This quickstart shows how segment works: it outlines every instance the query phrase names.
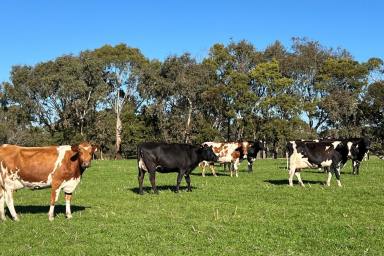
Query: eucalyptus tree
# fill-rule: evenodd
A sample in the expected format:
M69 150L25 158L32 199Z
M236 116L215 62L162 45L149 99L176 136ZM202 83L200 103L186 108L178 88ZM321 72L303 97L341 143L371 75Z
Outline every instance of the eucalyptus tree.
M105 96L106 89L106 85L101 77L101 73L94 70L97 69L97 64L86 58L69 55L65 55L54 60L40 63L34 66L13 66L11 74L11 83L5 87L12 105L19 107L29 121L32 126L42 125L50 132L51 136L61 134L57 139L56 143L69 143L73 140L86 139L86 134L84 131L85 126L92 123L93 113L98 105Z
M214 83L204 92L204 97L212 103L217 109L217 121L219 128L226 126L227 130L226 137L228 141L232 140L231 135L231 126L235 125L236 128L235 139L242 139L243 135L244 122L246 115L250 113L252 107L250 103L255 100L255 95L250 88L250 81L249 72L258 62L260 58L253 45L245 41L241 41L237 43L232 42L227 46L220 44L216 44L211 47L208 57L204 60L204 64L209 67L214 78Z
M103 62L104 78L107 83L110 87L109 94L107 98L108 103L114 111L116 116L115 135L115 159L121 158L122 131L123 127L121 119L121 115L124 108L128 102L135 102L135 108L138 109L142 102L137 89L141 76L140 70L146 64L146 59L142 54L139 49L129 47L123 43L115 46L106 45L93 51L93 55Z

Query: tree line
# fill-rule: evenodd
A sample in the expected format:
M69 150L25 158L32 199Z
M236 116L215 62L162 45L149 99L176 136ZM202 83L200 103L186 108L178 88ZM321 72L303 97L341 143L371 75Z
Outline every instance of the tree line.
M275 156L282 154L287 140L326 137L335 138L369 136L372 141L372 150L383 153L384 127L384 61L374 56L365 62L359 62L345 49L325 47L317 41L294 37L289 49L277 41L260 51L251 43L245 40L223 44L214 44L202 60L198 60L188 53L168 56L164 61L146 58L139 49L122 44L114 46L106 45L94 50L85 50L76 55L66 55L34 65L17 65L12 67L9 81L0 83L0 142L29 146L55 144L69 144L87 140L97 143L104 157L117 158L134 156L137 144L143 141L156 141L198 143L209 141L265 140L271 154Z

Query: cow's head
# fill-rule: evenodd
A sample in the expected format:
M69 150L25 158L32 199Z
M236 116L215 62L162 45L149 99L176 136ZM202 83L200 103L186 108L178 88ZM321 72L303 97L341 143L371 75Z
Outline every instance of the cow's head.
M350 145L349 150L349 158L354 159L352 160L362 161L362 158L363 160L365 154L368 152L370 145L370 141L366 137L362 138L357 141L352 141L354 142L349 141L348 144Z
M87 142L84 142L80 144L71 145L71 149L74 153L72 157L71 158L72 161L78 160L80 165L82 169L85 169L89 167L94 153L95 152L97 151L97 147Z
M201 155L202 160L208 161L212 161L214 162L218 161L219 157L214 153L212 146L210 146L203 144L199 149L199 151Z
M248 158L256 158L257 155L259 151L264 149L264 143L261 141L256 141L254 142L250 142L250 145L248 149Z
M246 159L248 155L248 151L249 149L252 145L252 143L245 141L243 142L241 142L240 151L240 152L243 157L243 159Z

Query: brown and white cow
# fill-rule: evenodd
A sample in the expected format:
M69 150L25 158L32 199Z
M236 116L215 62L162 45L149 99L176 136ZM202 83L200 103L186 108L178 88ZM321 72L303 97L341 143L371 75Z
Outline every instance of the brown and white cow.
M35 189L51 187L50 208L48 214L49 220L54 220L54 206L57 199L62 188L65 192L66 212L66 218L72 218L70 204L72 194L79 182L82 174L90 165L93 154L97 149L86 141L78 145L64 146L30 147L24 147L13 145L4 145L0 146L0 219L5 220L4 207L4 203L6 203L10 213L14 220L18 220L13 201L13 191L23 188Z
M242 156L245 160L247 158L248 150L250 146L250 143L245 141L246 142L206 142L202 143L203 145L212 146L213 151L219 158L217 162L226 164L227 163L231 163L230 170L230 176L233 177L233 171L238 178L238 167ZM209 165L213 175L216 176L216 173L213 166L210 162L204 161L199 164L202 169L202 176L205 176L205 168Z

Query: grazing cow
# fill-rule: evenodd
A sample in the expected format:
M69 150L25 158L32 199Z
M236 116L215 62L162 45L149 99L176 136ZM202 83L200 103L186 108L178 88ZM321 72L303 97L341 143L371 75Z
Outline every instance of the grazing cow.
M188 187L188 191L191 191L190 176L191 171L197 167L198 163L204 160L209 161L217 161L218 157L212 152L212 147L205 145L198 146L186 144L171 144L152 142L140 144L137 149L138 159L138 171L139 193L143 195L143 181L145 172L149 172L149 177L154 193L158 193L155 182L155 175L156 171L163 173L174 172L178 172L176 188L177 193L179 190L179 186L183 176L184 176Z
M300 172L302 168L312 168L329 167L328 172L328 178L326 182L327 186L330 186L330 184L332 173L335 173L338 186L341 186L340 177L340 171L348 159L348 155L350 155L350 148L346 143L341 141L325 142L313 142L291 141L287 143L287 149L289 161L289 185L293 187L293 176L296 175L301 186L305 186L301 179Z
M90 165L93 153L96 151L96 147L86 142L77 145L67 146L31 147L24 147L13 145L0 145L0 219L5 220L4 207L4 202L6 202L10 213L14 220L17 221L18 217L15 210L13 200L13 191L23 188L38 189L51 187L50 206L48 214L49 220L54 220L54 206L57 199L62 188L65 192L66 212L66 218L72 218L70 206L71 196L76 187L79 183L82 174Z
M233 178L233 171L238 178L238 167L241 159L247 159L248 155L248 150L251 146L251 142L243 142L204 142L202 145L212 146L214 153L219 157L218 162L225 164L227 163L231 163L230 170L230 174ZM202 176L205 176L205 168L209 165L214 176L217 176L212 163L205 161L199 164L202 168Z

